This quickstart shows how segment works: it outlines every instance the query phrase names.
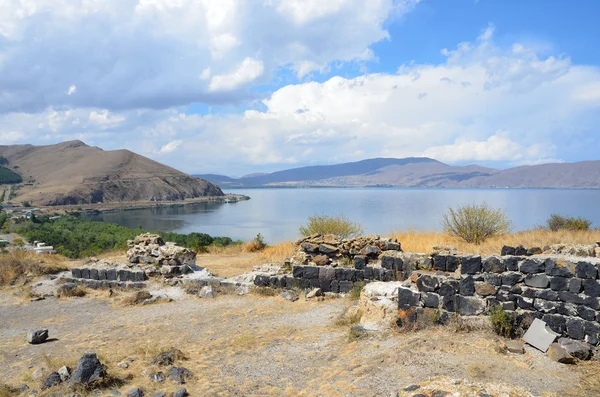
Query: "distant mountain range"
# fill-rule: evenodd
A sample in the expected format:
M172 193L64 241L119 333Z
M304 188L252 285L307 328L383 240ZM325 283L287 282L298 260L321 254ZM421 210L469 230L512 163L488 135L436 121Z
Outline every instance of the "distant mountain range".
M596 189L600 188L600 161L586 161L571 163L556 163L528 166L523 166L501 170L474 165L460 166L451 166L430 158L375 158L360 161L333 165L310 166L290 169L266 174L252 174L239 178L235 178L214 174L194 175L223 187L404 187L490 188L579 188Z
M139 201L171 201L208 196L222 196L223 192L215 184L196 178L127 150L105 151L96 147L91 147L80 141L69 141L57 144L44 146L24 145L0 146L0 157L7 171L11 171L21 177L23 183L17 186L0 183L0 192L4 190L16 195L14 202L28 201L34 205L49 205L82 204ZM21 180L5 182L16 184Z

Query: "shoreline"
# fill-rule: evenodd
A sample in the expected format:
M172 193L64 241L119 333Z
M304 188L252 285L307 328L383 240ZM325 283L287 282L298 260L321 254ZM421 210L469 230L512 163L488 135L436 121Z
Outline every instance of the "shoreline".
M109 213L123 211L131 211L135 210L157 208L180 207L197 204L211 202L234 203L249 200L249 196L238 194L227 194L223 196L210 196L174 201L140 201L109 203L81 204L73 205L51 206L38 207L41 214L53 213L64 214L87 213Z

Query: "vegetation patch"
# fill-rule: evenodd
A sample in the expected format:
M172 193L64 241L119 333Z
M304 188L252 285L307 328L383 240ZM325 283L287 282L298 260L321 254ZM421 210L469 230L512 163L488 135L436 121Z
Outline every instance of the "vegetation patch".
M39 276L47 274L54 274L68 270L65 259L59 256L47 256L42 259L40 256L30 252L16 250L8 253L0 254L0 286L9 285L14 285L18 280L26 275Z
M480 244L492 237L503 234L508 233L511 224L507 216L503 210L491 207L484 203L479 205L466 205L455 208L449 208L443 218L443 225L444 231L469 243Z
M551 214L550 218L547 221L547 228L552 231L566 230L577 231L586 231L590 229L592 222L584 218L580 217L570 217L564 216L557 214Z
M301 226L299 230L301 235L306 237L315 234L319 234L324 235L331 234L339 236L341 238L349 238L356 237L363 234L364 230L361 224L350 221L343 215L332 216L326 215L312 215L307 220L307 225Z
M1 166L0 167L0 184L12 184L21 183L22 181L22 177L17 173L13 171L8 168Z
M494 305L490 310L489 315L490 322L494 331L499 335L507 338L511 338L515 337L516 333L516 322L515 318L505 311L502 307L498 305Z

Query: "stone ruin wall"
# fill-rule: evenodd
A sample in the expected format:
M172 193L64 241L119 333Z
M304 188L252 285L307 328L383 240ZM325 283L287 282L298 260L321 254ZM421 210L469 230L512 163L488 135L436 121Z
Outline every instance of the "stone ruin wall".
M78 283L94 289L103 288L146 288L145 281L152 277L160 277L169 278L192 272L196 265L196 253L192 250L178 246L174 243L166 242L158 235L152 234L142 234L128 241L127 262L121 263L112 261L92 259L83 267L71 269L72 278L66 281Z
M400 243L394 240L371 236L350 240L337 240L331 237L312 236L298 242L299 252L291 259L292 271L290 276L258 276L254 281L255 285L279 288L320 288L323 292L346 293L351 291L355 283L377 281L402 281L396 298L398 309L437 310L444 316L451 314L466 316L488 315L491 306L498 305L522 318L528 316L545 321L552 330L573 339L582 340L594 345L598 344L600 333L600 260L600 245L578 246L559 244L541 249L527 249L523 247L503 247L501 256L464 255L449 247L440 247L431 254L417 254L402 252Z

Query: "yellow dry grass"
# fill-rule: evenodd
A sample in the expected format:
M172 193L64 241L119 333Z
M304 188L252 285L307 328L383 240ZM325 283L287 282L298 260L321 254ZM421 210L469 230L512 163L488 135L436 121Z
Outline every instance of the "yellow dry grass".
M594 244L600 240L600 230L580 231L569 231L565 230L554 232L539 228L532 230L501 235L491 238L480 245L468 243L447 233L438 232L404 231L393 232L390 237L397 238L401 243L403 251L412 252L428 252L432 250L433 246L440 245L451 245L457 248L460 252L489 255L494 254L499 254L503 245L515 246L522 245L529 248L534 247L542 247L557 243L578 244Z
M293 243L288 241L277 245L269 246L258 252L244 252L244 245L236 245L224 247L208 247L208 253L197 254L197 265L208 268L212 273L222 277L230 277L242 274L253 270L254 266L269 263L282 263L294 253L296 248Z
M21 278L27 275L35 276L39 276L47 274L52 274L67 270L71 267L67 259L59 255L38 255L34 253L19 250L0 255L0 286L13 284Z

